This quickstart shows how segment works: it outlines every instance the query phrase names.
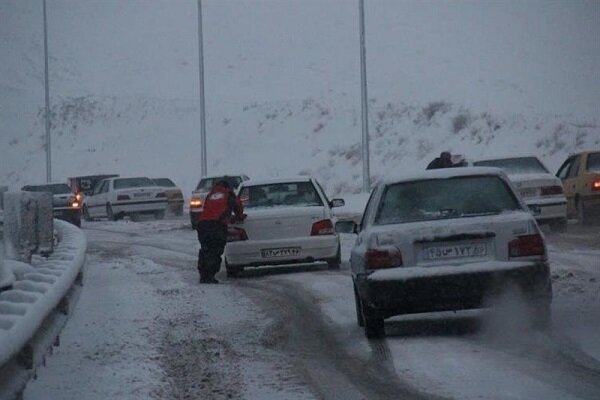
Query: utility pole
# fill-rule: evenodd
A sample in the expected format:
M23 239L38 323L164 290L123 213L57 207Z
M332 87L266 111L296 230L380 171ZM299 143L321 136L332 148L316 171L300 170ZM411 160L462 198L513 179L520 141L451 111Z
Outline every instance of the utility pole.
M201 176L204 177L207 175L207 163L206 140L205 102L204 85L204 70L203 49L202 14L202 0L197 0L198 14L198 35L199 57L199 80L200 102L201 145Z
M51 140L50 109L49 86L48 59L48 49L47 26L47 15L46 0L43 0L43 16L44 54L45 66L44 70L45 88L45 126L46 160L46 179L48 183L52 181L51 160Z
M360 56L361 82L362 130L362 150L363 172L363 192L369 192L370 186L369 150L368 112L367 78L366 67L365 31L364 14L364 0L359 0L359 15L360 37Z

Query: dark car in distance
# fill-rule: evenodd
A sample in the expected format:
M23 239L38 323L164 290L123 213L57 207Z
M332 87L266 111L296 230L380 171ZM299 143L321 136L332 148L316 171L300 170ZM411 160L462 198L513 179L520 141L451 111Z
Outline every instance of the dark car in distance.
M21 190L31 192L50 192L53 197L53 216L56 218L67 221L79 227L81 226L81 203L77 197L72 191L68 184L64 183L49 183L51 184L31 185L23 186Z

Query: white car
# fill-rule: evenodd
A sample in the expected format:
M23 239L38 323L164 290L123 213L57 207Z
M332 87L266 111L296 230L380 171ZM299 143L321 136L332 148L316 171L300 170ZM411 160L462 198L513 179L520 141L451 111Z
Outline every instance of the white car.
M535 220L500 169L475 167L426 171L414 176L383 181L376 185L367 204L361 224L357 226L353 221L341 221L336 224L336 231L358 233L350 260L355 296L358 326L364 326L366 337L373 338L385 335L384 319L395 315L480 308L484 307L490 297L500 293L508 286L515 286L528 298L533 323L545 326L550 320L552 291L544 237Z
M542 162L534 156L519 157L483 160L474 162L473 166L497 167L503 169L539 223L548 223L553 231L565 231L567 227L567 201L561 180L549 172Z
M83 210L84 219L89 220L104 217L112 221L128 216L133 219L137 219L138 216L144 214L152 214L155 218L160 219L164 217L167 204L167 200L164 188L157 187L152 180L146 177L135 177L129 178L116 177L101 180L97 183L92 194L84 197Z
M345 205L342 199L328 200L322 188L315 179L308 177L293 177L267 180L250 180L242 182L238 191L247 216L243 223L230 226L228 234L228 242L225 249L225 263L228 276L235 276L246 267L325 261L331 269L339 269L341 262L340 244L339 237L334 230L331 208Z

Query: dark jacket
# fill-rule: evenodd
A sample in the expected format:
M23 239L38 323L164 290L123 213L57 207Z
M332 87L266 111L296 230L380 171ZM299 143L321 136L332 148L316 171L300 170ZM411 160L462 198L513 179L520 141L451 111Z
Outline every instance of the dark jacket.
M426 169L428 170L433 169L449 168L454 167L453 163L450 159L446 159L439 157L438 157L429 163Z

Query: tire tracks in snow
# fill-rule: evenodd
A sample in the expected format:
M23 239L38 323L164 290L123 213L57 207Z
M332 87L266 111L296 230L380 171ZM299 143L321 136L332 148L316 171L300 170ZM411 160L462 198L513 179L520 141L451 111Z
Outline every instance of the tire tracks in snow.
M307 291L290 282L273 278L249 281L243 280L235 282L245 293L256 301L274 321L264 340L267 345L278 348L287 353L311 383L318 397L326 400L339 399L349 400L356 399L438 399L437 397L421 393L399 379L394 370L391 354L385 339L369 342L372 350L369 360L359 359L348 354L342 345L336 341L332 327L325 321L316 299Z

